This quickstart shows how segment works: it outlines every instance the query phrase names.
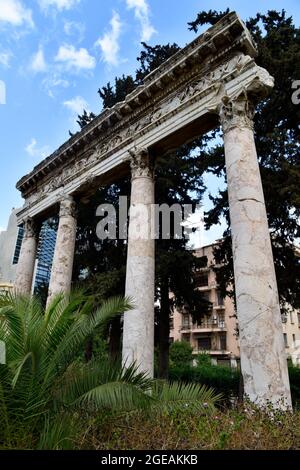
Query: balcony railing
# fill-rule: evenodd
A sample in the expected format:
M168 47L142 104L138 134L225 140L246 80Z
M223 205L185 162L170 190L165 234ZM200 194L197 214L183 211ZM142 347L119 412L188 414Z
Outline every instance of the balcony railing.
M201 323L195 324L190 324L192 323L186 324L182 324L181 326L181 330L201 329L225 329L226 325L224 320L212 320L208 321L202 321Z

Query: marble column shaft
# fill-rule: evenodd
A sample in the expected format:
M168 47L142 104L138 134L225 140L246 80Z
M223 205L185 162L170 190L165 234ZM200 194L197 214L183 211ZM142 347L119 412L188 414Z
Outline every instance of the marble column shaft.
M27 295L31 294L32 290L32 286L35 264L37 254L38 236L37 228L33 219L29 218L24 221L24 234L23 238L16 272L15 289L16 293Z
M291 407L291 398L278 295L270 235L253 131L253 107L244 94L234 100L225 102L221 109L220 116L223 129L232 239L235 285L239 328L241 363L245 394L252 401L262 406L270 402L276 407L283 408Z
M129 224L126 281L126 295L132 299L135 305L134 309L124 314L123 338L123 364L128 365L135 362L141 372L145 372L151 377L153 376L154 360L154 285L155 267L154 252L155 248L152 233L153 222L151 206L154 202L154 185L152 165L147 150L139 150L131 154L131 169L132 173L130 219Z
M51 274L47 304L52 300L54 296L61 293L68 294L71 288L73 266L76 235L77 222L75 210L75 202L71 196L67 196L61 201L60 205L59 222L56 242Z

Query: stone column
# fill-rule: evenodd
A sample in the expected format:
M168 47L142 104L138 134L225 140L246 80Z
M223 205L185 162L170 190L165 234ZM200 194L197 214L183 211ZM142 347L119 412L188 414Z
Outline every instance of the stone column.
M225 100L220 111L221 123L223 128L231 226L237 310L239 325L241 366L244 382L244 391L251 401L264 406L270 401L276 408L291 408L291 398L280 311L273 257L264 198L255 144L253 128L253 108L245 92L234 100Z
M38 231L35 223L33 219L27 218L24 222L24 234L23 238L16 272L15 289L16 293L27 295L31 294L32 290L32 284L35 264L37 253L38 235Z
M60 203L59 222L55 249L52 267L47 304L52 300L55 295L62 293L69 294L71 287L74 255L77 223L75 211L75 204L74 199L70 196L66 196Z
M154 282L155 278L154 241L152 234L152 204L154 204L154 189L153 166L148 154L147 150L138 150L131 154L131 169L132 173L130 218L128 234L128 246L126 280L126 296L131 297L135 305L134 309L124 314L123 337L123 365L135 362L140 371L147 372L149 377L153 377L154 357Z

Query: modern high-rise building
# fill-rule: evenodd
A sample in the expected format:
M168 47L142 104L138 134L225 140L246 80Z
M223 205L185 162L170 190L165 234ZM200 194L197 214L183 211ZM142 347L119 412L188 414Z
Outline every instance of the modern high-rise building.
M48 286L50 280L52 264L54 254L56 239L56 230L47 222L42 225L39 237L39 244L37 252L37 262L35 276L34 288L35 290L42 286Z
M17 226L17 221L16 214L18 210L13 209L8 223L7 230L0 233L0 291L12 289L15 281L16 269L18 263L24 231L22 226ZM56 231L47 221L42 226L40 231L35 273L34 290L41 286L48 285L50 278L53 257L54 253L56 238Z

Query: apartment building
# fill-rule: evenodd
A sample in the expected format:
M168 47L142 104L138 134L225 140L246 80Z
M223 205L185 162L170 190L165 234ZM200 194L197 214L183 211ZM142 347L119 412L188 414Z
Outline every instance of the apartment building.
M207 256L207 266L198 270L195 274L197 288L202 292L204 297L212 304L210 311L205 314L197 323L193 323L192 318L188 311L184 310L174 312L171 322L170 341L183 340L190 342L195 355L204 352L208 353L211 357L213 363L218 364L228 364L235 368L238 364L240 355L239 348L239 342L237 334L237 320L233 301L228 297L222 299L216 280L216 275L213 269L214 263L213 249L215 244L195 250L195 256L202 257Z
M196 355L202 352L208 353L215 364L228 365L232 367L238 366L240 358L239 342L238 335L238 324L233 299L228 297L222 298L219 291L215 273L213 269L216 266L213 254L213 250L217 243L195 250L195 256L206 256L208 261L206 267L198 270L195 274L197 287L212 304L210 311L201 318L197 323L193 323L191 315L184 309L180 311L174 311L171 321L170 341L185 340L189 342L193 348L193 353ZM291 359L295 365L300 365L300 311L296 311L290 308L288 314L282 315L283 333L286 349L287 358Z

